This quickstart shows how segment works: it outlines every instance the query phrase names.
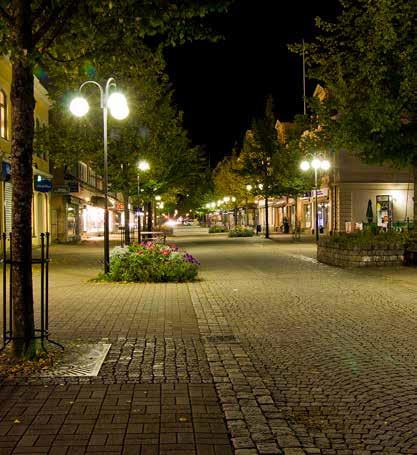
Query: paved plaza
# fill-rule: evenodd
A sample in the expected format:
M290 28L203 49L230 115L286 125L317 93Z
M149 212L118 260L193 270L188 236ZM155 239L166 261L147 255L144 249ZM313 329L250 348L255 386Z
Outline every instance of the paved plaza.
M101 269L102 246L101 242L53 247L50 286L50 329L52 337L69 346L73 343L100 342L111 343L110 351L97 377L4 379L0 388L0 454L79 454L90 453L188 455L322 454L326 455L417 454L417 270L412 268L343 270L316 263L315 245L307 241L296 243L281 235L270 241L258 238L230 239L220 234L208 238L182 239L179 244L201 260L201 280L186 284L114 284L91 282Z

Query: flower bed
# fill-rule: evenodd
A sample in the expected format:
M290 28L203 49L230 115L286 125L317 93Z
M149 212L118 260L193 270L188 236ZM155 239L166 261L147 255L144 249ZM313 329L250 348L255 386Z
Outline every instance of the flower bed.
M229 237L252 237L254 234L253 229L249 228L250 227L237 226L236 227L229 231Z
M227 231L226 227L217 225L216 225L209 227L209 233L222 233L227 232Z
M178 282L191 281L196 279L200 262L187 252L181 251L174 245L168 245L149 242L144 242L140 244L124 247L115 247L112 251L110 257L110 271L106 278L110 281L145 282Z

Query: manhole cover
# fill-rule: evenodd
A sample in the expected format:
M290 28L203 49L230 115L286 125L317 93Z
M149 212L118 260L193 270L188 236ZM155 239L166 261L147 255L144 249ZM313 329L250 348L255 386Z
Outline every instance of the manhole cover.
M99 343L93 344L70 344L66 345L66 349L61 359L55 364L53 368L47 371L43 371L40 375L42 377L63 377L86 376L97 376L111 346L111 344Z
M207 336L204 338L206 342L221 343L237 343L239 342L235 335L217 335L215 336Z

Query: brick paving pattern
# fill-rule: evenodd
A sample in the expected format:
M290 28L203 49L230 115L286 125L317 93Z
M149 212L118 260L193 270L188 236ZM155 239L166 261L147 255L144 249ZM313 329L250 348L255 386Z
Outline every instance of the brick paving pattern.
M185 239L186 247L203 262L202 281L187 284L114 285L88 282L99 270L100 246L60 246L53 249L50 322L51 331L58 340L103 340L113 345L97 378L29 378L0 386L0 453L124 453L182 455L329 454L417 454L417 365L416 361L417 273L415 269L348 271L319 264L314 258L314 246L307 243L294 244L277 237L273 243L258 239L231 239L218 236L208 239Z

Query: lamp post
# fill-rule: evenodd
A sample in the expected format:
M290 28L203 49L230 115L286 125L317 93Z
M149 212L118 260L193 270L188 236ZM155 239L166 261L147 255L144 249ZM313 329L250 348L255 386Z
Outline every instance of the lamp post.
M144 172L150 169L150 167L149 163L145 160L141 160L138 164L137 182L138 202L138 216L137 220L138 238L138 243L140 243L141 239L141 223L140 216L141 211L140 184L140 171Z
M319 239L319 235L318 212L318 169L325 171L329 170L330 166L330 162L327 160L323 160L318 158L314 158L311 162L307 161L303 161L300 165L301 171L307 171L311 168L314 168L315 183L315 233L316 241L320 240Z
M103 189L105 201L104 214L104 272L109 273L109 222L108 199L108 163L107 159L108 139L107 129L108 113L109 108L112 116L118 120L123 120L128 116L129 112L126 99L122 93L118 92L109 93L111 88L115 88L116 84L114 78L109 78L103 88L98 82L90 80L83 83L78 90L80 94L83 87L89 84L95 85L99 89L100 95L100 107L103 112L103 148L104 156L103 163L104 167L103 178ZM89 107L87 100L81 96L78 96L71 101L70 106L70 110L76 117L81 117L87 114Z

